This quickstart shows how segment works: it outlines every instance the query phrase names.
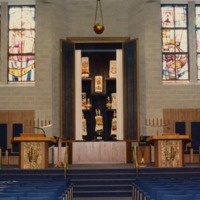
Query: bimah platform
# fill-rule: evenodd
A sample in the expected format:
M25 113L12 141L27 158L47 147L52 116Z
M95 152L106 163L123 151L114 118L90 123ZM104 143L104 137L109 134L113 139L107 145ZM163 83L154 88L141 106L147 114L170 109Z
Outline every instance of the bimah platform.
M191 139L189 135L183 135L172 133L166 133L168 134L163 134L159 136L151 136L147 138L147 143L152 145L154 146L154 150L155 166L158 167L183 167L184 165L184 144L191 142Z
M24 133L19 136L21 137L14 137L12 142L17 143L19 143L20 147L20 151L19 166L21 169L43 169L48 168L48 147L56 143L56 141L54 138L46 136L45 134L35 133Z

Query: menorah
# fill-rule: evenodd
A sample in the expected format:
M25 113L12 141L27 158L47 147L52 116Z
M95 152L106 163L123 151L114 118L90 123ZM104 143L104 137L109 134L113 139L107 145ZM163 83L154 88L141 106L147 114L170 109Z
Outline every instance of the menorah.
M41 119L37 118L39 119L30 120L26 120L25 123L26 131L31 132L35 132L34 128L35 129L40 129L45 135L45 131L44 128L46 128L52 126L51 121L48 119Z
M146 117L145 121L145 125L148 126L153 127L157 129L156 132L157 137L159 133L159 132L158 128L168 126L169 124L169 120L165 120L161 119L159 120L158 118L154 119L156 118L150 119L151 118L147 119Z
M33 120L26 120L26 121L25 125L28 126L33 127L37 126L38 127L50 126L51 125L51 121L47 119L37 119Z

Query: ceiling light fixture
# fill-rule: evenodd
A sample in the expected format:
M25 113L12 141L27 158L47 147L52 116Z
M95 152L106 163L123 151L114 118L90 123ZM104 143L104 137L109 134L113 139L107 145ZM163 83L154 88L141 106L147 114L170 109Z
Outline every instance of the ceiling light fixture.
M100 34L103 33L104 30L103 19L102 11L101 6L101 0L97 0L96 8L95 17L94 26L93 28L96 34Z

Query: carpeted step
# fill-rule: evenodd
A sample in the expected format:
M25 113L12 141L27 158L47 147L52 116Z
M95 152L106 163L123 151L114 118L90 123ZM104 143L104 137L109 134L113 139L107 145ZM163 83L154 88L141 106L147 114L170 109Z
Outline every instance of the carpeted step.
M83 169L85 170L69 170L67 174L73 184L74 197L77 198L96 198L105 197L103 198L110 197L131 197L132 195L132 183L136 176L135 170L131 169L103 169L87 170Z
M126 190L122 191L99 191L101 192L97 191L88 191L74 192L74 198L81 198L79 197L86 198L84 197L90 198L95 197L93 198L101 197L105 197L103 198L108 197L130 197L132 196L132 192L129 190Z
M128 169L124 168L126 169L121 168L117 169L106 169L100 168L102 169L70 169L68 170L68 174L97 174L97 173L101 174L105 173L103 174L117 174L121 173L125 174L130 173L128 174L133 173L136 171L134 168L126 168Z
M136 176L133 172L132 174L130 173L123 173L125 174L120 173L116 174L118 173L101 173L103 174L99 173L89 173L87 174L67 174L68 177L73 177L74 179L78 179L76 178L81 179L116 179L116 177L119 179L123 179L129 177L131 179L135 178Z
M87 185L83 186L82 184L82 186L78 185L80 186L75 186L73 187L74 191L74 192L78 192L85 191L83 192L90 191L120 191L131 190L132 188L132 186L130 185Z
M99 197L131 197L132 195L132 191L131 193L132 188L131 185L103 185L105 186L99 185L89 185L87 186L74 186L73 190L74 192L74 197L89 197L87 198L96 197L96 198Z
M123 185L123 184L127 185L127 184L131 185L131 184L134 179L127 179L129 178L121 179L91 179L93 180L87 179L74 179L69 177L71 181L72 181L74 185Z

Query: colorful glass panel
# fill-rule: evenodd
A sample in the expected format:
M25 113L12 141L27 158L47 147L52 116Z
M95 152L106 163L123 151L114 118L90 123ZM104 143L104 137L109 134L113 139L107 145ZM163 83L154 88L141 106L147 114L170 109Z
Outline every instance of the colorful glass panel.
M200 54L197 54L197 65L198 75L198 79L200 79Z
M1 41L1 6L0 6L0 41ZM0 42L0 50L1 50L1 42ZM0 62L0 67L1 67L1 62ZM1 57L1 53L0 53L0 57ZM0 51L1 52L1 51Z
M32 80L36 79L35 78L35 56L31 55L22 56L18 55L14 56L9 56L9 80L16 82L16 81L18 82L22 81L21 82Z
M162 62L163 64L163 79L166 80L178 80L176 79L187 80L188 78L188 55L186 54L163 54Z
M200 80L200 5L196 5L196 44L197 60L197 73L198 71L197 79Z
M21 53L22 40L21 39L21 31L17 30L18 31L9 31L9 54L17 54Z
M21 52L24 53L35 53L35 31L29 30L25 31L22 31L21 40L22 38L22 47Z
M162 51L165 52L187 52L188 47L187 40L187 30L181 29L173 30L175 29L163 29L162 32Z
M186 28L187 26L187 7L185 6L176 6L174 7L175 19L175 27L178 28L178 27L182 28Z
M162 74L163 80L188 80L189 78L188 54L188 41L187 18L187 6L185 5L162 5L161 8L162 40Z
M8 82L27 82L35 81L35 8L32 6L10 6L9 9L9 49L8 54L9 52L8 77Z
M174 10L172 6L165 6L161 8L161 17L162 17L161 19L162 23L162 27L169 28L169 27L173 28L174 26Z
M200 29L197 29L196 32L196 41L197 39L196 43L197 47L195 48L197 48L197 52L199 52L200 54Z
M9 28L12 29L34 29L35 27L35 9L34 7L26 6L19 7L21 6L19 6L9 7Z
M200 6L196 6L196 27L199 28L200 28Z

